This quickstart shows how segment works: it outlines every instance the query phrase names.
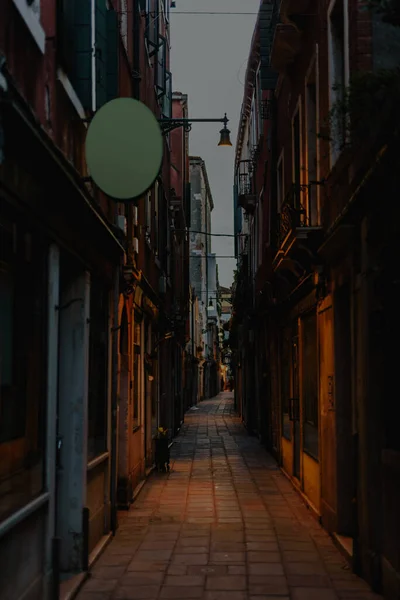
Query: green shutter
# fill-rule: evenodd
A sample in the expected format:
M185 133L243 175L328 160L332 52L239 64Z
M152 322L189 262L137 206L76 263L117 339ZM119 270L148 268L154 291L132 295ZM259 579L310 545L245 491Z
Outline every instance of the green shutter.
M119 30L118 15L116 11L112 10L108 10L106 15L107 19L107 59L106 82L106 94L107 102L118 97L119 87L118 53L119 43Z
M74 40L75 42L75 13L74 2L63 0L59 0L57 3L57 59L59 63L72 80L71 76L74 71L75 67Z
M71 51L72 55L71 64L72 73L68 73L74 88L85 109L92 109L91 68L91 0L70 0L74 5L72 46ZM71 15L69 11L69 19Z
M96 67L96 110L106 103L107 99L107 16L106 0L95 0L95 45Z

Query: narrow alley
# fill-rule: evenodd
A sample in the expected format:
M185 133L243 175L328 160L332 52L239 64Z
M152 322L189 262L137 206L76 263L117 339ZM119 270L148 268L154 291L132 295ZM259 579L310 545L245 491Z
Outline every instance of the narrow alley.
M78 596L78 600L144 599L263 600L352 600L373 600L381 597L370 592L368 585L354 575L326 532L321 528L275 463L255 438L249 437L234 412L232 393L223 393L212 400L202 402L187 413L184 425L172 448L171 474L154 474L145 485L138 499L129 511L120 513L120 526L116 536L95 565L88 580Z

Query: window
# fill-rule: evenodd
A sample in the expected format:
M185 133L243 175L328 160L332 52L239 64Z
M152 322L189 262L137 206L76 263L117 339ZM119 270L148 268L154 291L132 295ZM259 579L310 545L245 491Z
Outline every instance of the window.
M107 424L108 402L108 359L109 325L109 291L102 281L93 278L91 285L90 306L89 366L88 414L88 459L90 460L107 450Z
M151 215L152 207L152 192L148 191L145 197L145 239L149 246L151 245L151 233L152 213Z
M260 193L257 205L257 225L258 247L258 253L257 268L262 264L263 256L264 239L263 208L263 188Z
M57 31L58 41L57 50L58 54L57 59L64 70L84 108L90 110L99 108L106 102L118 96L118 54L119 32L118 15L116 11L107 8L105 0L58 0L57 7ZM96 52L93 56L92 25L93 21L95 28L95 40ZM95 92L92 85L93 77L95 77Z
M318 224L318 186L311 183L317 181L318 172L317 163L318 162L317 149L317 92L315 80L315 68L308 82L306 88L306 108L307 130L307 159L308 189L306 199L307 225L314 226Z
M280 158L278 162L277 173L277 212L280 213L284 200L285 195L284 176L284 153L283 149Z
M159 35L159 0L147 0L146 9L146 27L145 32L146 36L146 41L149 57L153 57L157 52L158 41Z
M318 369L317 346L317 313L313 311L302 317L302 396L304 420L303 427L303 449L317 459L318 457Z
M0 203L0 423L0 520L4 519L42 492L44 484L44 431L46 384L46 338L47 320L46 316L47 284L47 243L38 235L33 233L12 214L7 214L7 208Z
M160 184L156 180L154 188L154 205L155 203L154 210L154 246L155 254L158 255L159 249L159 190Z
M128 5L127 0L121 0L120 7L120 32L121 36L126 52L128 52Z
M262 118L262 96L261 73L261 67L259 67L256 77L256 86L255 90L256 106L257 122L258 136L262 136L262 127L263 123Z
M294 193L294 204L295 208L300 208L300 195L301 173L301 143L300 118L300 114L299 109L295 115L293 121L292 129L293 151L293 171Z
M159 100L165 97L166 91L166 83L167 85L166 77L167 72L166 68L167 64L167 39L160 35L158 37L157 59L156 74L156 80L157 96Z
M142 316L139 311L135 311L134 338L134 354L133 377L133 423L134 429L140 425L141 385L141 356L142 334Z
M346 117L345 112L342 107L345 98L346 76L345 51L346 45L345 22L345 4L347 10L347 3L343 0L337 0L332 3L329 15L328 35L329 57L330 104L331 110L333 109L333 119L331 125L331 157L332 163L335 163L341 151L345 141L345 131Z

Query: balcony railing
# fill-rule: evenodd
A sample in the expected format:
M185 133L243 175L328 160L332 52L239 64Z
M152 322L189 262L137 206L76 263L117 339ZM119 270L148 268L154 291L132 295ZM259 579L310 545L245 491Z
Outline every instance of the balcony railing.
M238 194L238 205L242 207L247 212L253 212L255 207L256 197L254 186L253 176L254 168L252 160L244 160L239 162L235 177Z
M316 191L321 182L312 182L306 185L298 184L292 184L285 198L278 216L278 229L277 236L278 246L281 246L289 233L300 228L305 228L314 229L319 227L319 219L317 207L317 195Z

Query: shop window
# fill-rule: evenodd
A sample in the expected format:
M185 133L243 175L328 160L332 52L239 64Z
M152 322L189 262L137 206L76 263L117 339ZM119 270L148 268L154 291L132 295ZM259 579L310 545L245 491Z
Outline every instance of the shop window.
M315 311L306 315L302 318L302 394L304 421L303 424L303 449L317 459L319 446L318 439L319 434L318 427L318 369L317 346L317 317Z
M108 376L109 324L109 290L102 281L93 279L91 284L90 315L89 358L88 428L88 459L90 460L107 450L107 424L108 402Z
M41 493L44 485L44 431L46 384L46 338L47 320L46 315L47 247L44 241L16 222L12 216L7 221L6 209L0 206L0 360L0 520L5 518Z

